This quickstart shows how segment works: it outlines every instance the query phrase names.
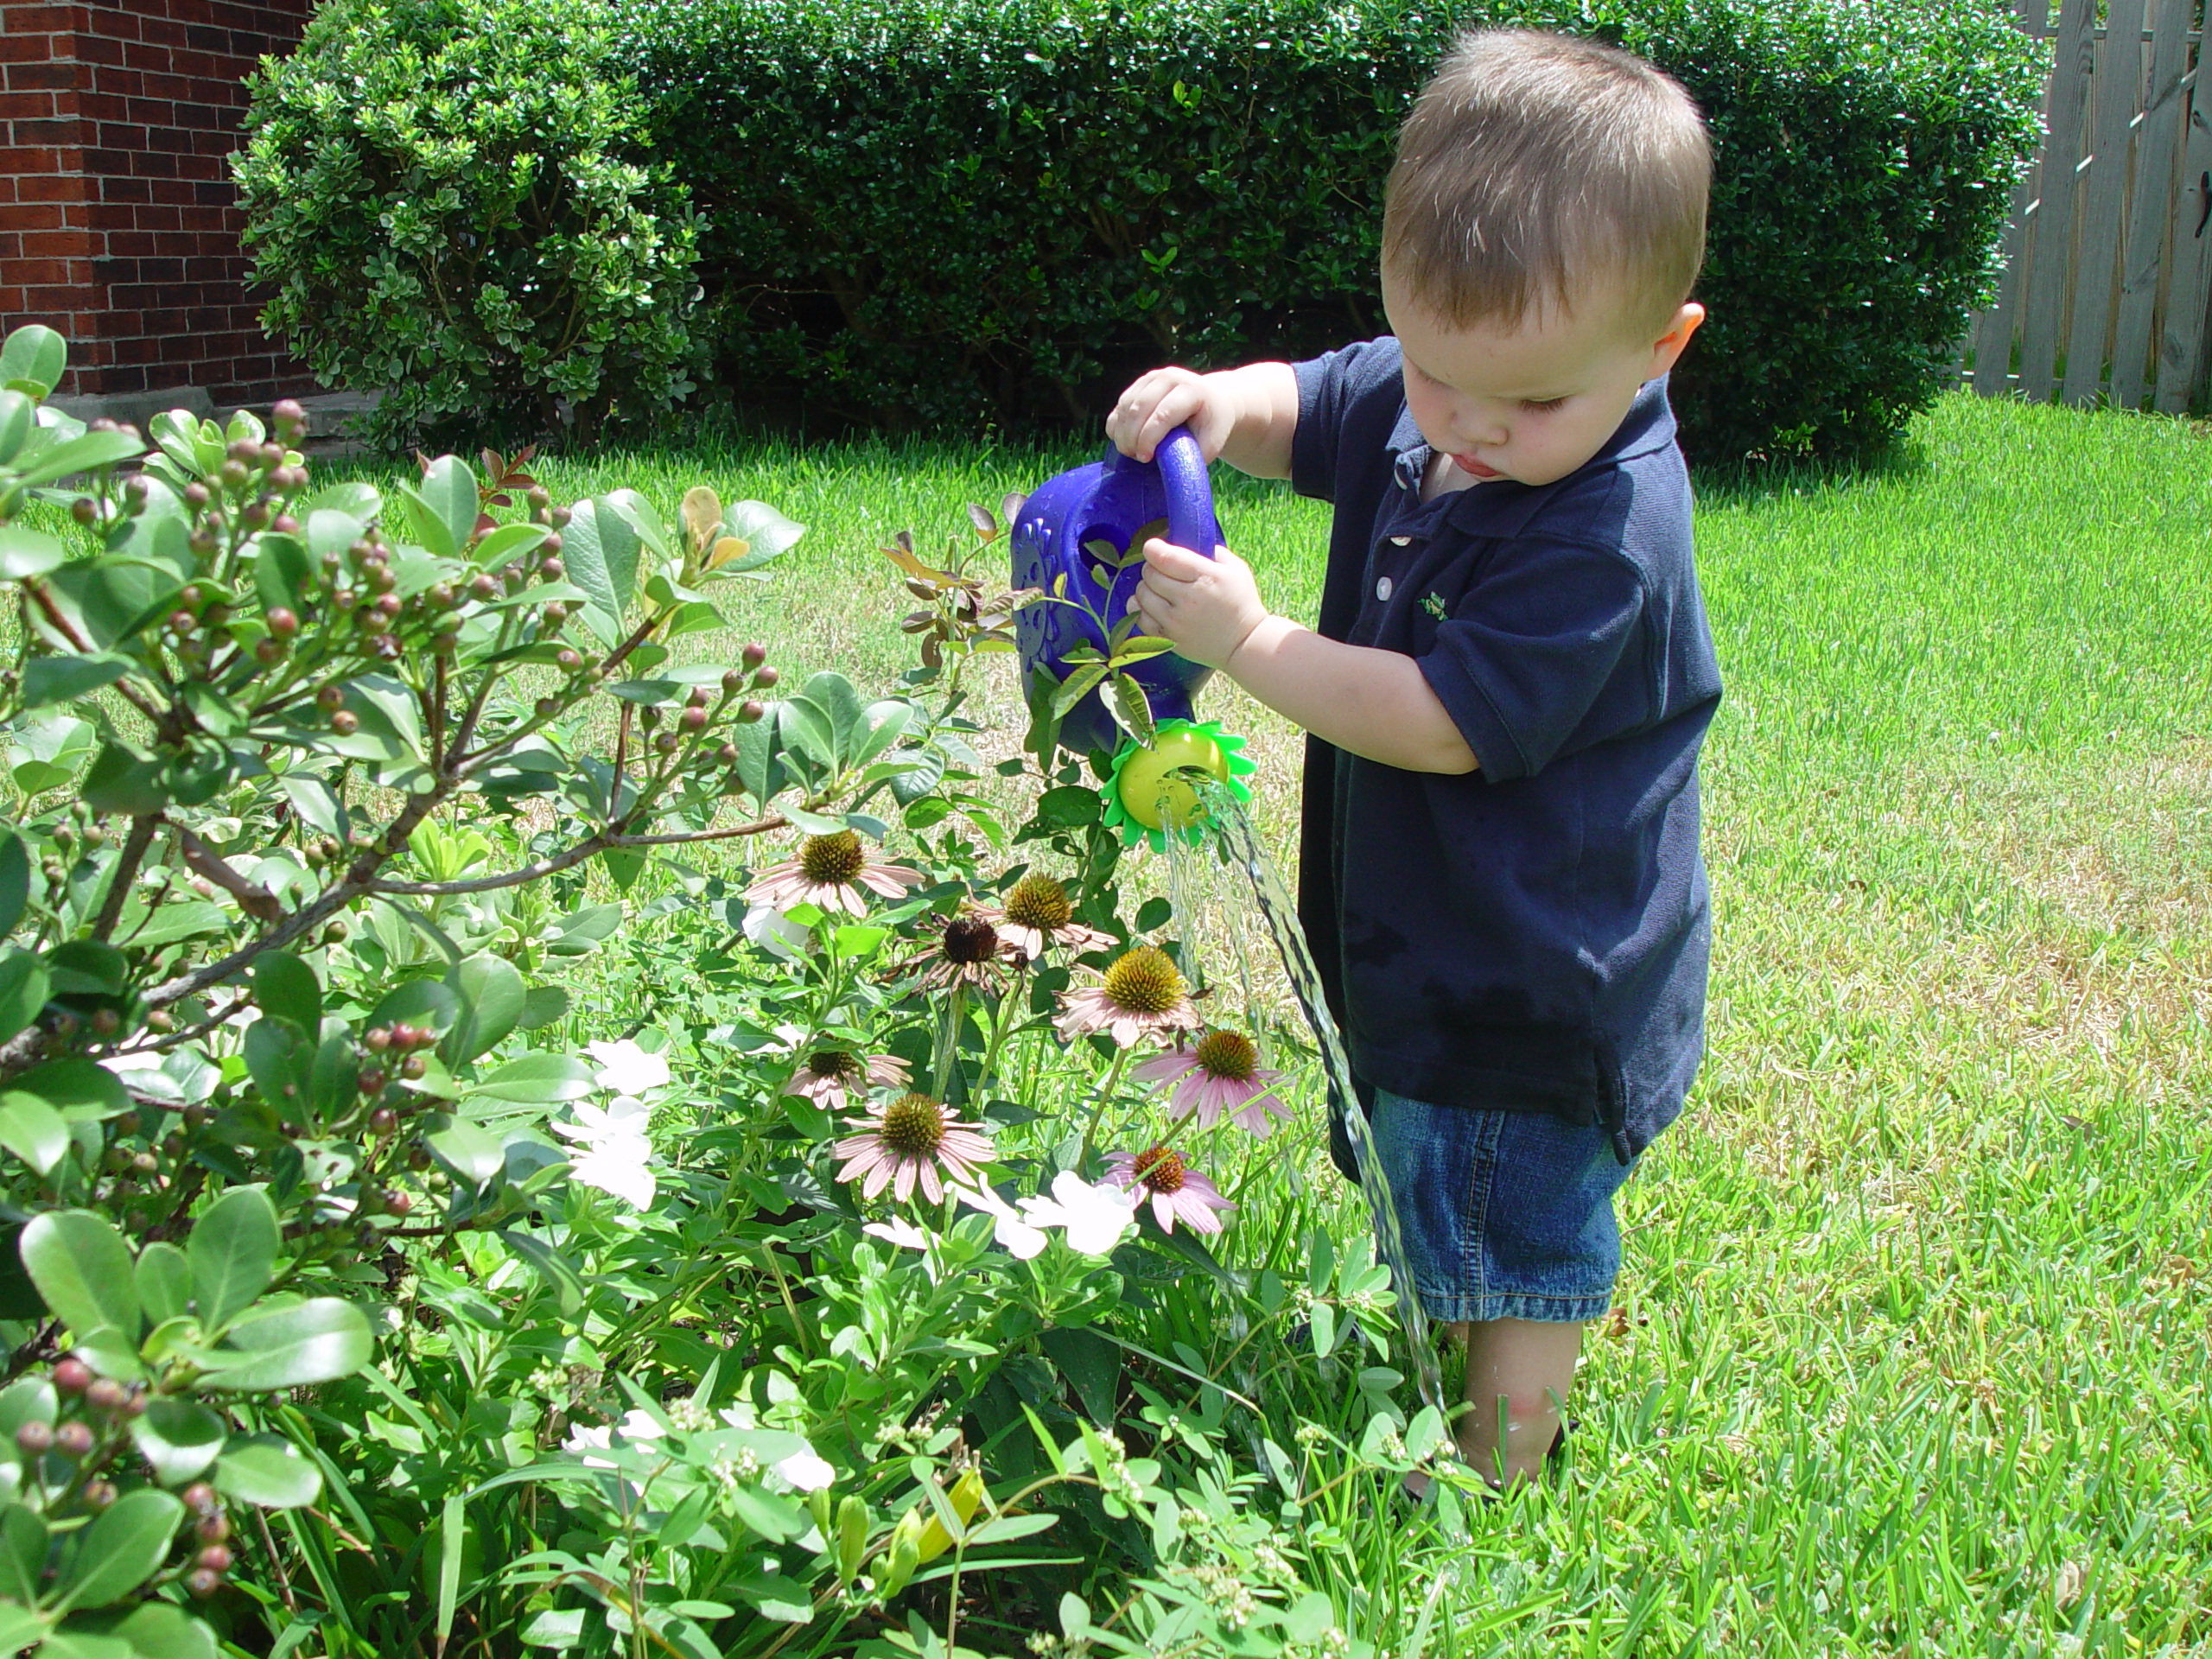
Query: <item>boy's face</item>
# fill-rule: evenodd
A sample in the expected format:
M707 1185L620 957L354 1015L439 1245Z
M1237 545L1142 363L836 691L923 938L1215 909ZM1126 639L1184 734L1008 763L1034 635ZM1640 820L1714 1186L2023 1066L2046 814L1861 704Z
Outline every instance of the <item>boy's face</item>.
M1402 350L1408 407L1428 445L1478 482L1503 477L1537 486L1566 477L1595 455L1617 429L1643 384L1670 370L1705 315L1702 306L1685 302L1661 335L1631 326L1619 302L1592 296L1573 313L1530 312L1514 327L1452 326L1441 321L1385 270L1382 283L1386 313Z

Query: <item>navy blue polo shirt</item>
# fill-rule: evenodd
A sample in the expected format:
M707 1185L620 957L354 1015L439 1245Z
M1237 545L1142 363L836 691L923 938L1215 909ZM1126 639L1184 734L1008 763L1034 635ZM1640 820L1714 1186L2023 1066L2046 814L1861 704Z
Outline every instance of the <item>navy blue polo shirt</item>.
M1625 1162L1676 1116L1701 1054L1710 930L1707 885L1700 853L1697 756L1721 687L1693 565L1690 488L1662 379L1645 385L1605 449L1573 474L1545 486L1496 480L1421 502L1420 486L1432 454L1405 408L1398 343L1387 336L1295 365L1300 405L1293 451L1293 487L1336 508L1318 630L1326 637L1411 655L1478 759L1479 770L1460 777L1407 771L1348 754L1308 737L1300 908L1360 1084L1431 1103L1547 1112L1606 1128Z

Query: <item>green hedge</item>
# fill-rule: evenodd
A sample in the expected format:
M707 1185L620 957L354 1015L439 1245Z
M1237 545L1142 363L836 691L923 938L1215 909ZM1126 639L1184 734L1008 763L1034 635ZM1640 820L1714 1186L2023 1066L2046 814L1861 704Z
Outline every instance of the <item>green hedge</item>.
M391 442L514 438L660 408L695 390L695 232L682 187L645 155L637 89L624 76L597 0L323 0L297 53L256 77L247 148L235 162L258 279L275 291L264 318L326 384L388 391L376 421Z
M1878 442L1929 397L1984 281L2012 176L2034 144L2040 64L2003 0L1483 0L1431 7L1370 0L329 0L302 54L263 85L248 197L264 274L282 285L272 321L353 379L459 359L471 365L429 404L495 377L543 387L561 370L616 413L665 402L690 329L725 390L751 407L788 404L868 426L1095 419L1128 373L1166 359L1203 365L1313 351L1382 327L1374 287L1379 194L1397 121L1452 32L1479 21L1558 28L1625 44L1681 76L1712 118L1719 165L1705 299L1713 317L1678 377L1676 399L1695 455L1849 452ZM442 340L409 335L407 288L378 274L375 308L346 289L392 213L416 227L425 188L458 188L430 241L474 229L519 267L539 257L503 185L531 143L636 169L612 210L660 233L587 362L570 371L537 331L536 360L465 315L448 315ZM484 120L425 39L445 29L454 63L497 58L493 107L528 112L498 165L437 165ZM646 305L662 325L626 382L620 348L647 327ZM362 70L398 39L429 70ZM555 83L575 86L589 135L569 137ZM690 213L697 214L697 314L686 315ZM550 296L508 286L518 307L563 315ZM588 299L620 275L619 264L574 284ZM560 29L584 45L544 44Z
M1381 328L1374 275L1380 195L1396 123L1451 33L1477 21L1554 28L1621 43L1676 73L1710 116L1719 164L1705 298L1713 319L1680 375L1677 398L1694 454L1851 450L1880 439L1929 398L1984 282L2013 174L2035 143L2040 61L2002 0L1503 0L1428 7L1360 0L618 0L614 15L640 85L654 89L654 148L689 184L704 219L701 271L720 308L714 346L740 388L787 386L864 422L1099 414L1130 371L1167 358L1204 365L1312 351Z

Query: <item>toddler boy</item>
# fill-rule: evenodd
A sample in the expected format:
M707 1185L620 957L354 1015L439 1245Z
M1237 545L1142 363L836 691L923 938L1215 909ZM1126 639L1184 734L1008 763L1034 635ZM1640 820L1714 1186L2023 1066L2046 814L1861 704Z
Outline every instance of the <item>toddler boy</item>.
M1424 1307L1465 1346L1462 1453L1500 1484L1534 1474L1558 1439L1585 1324L1608 1309L1620 1253L1611 1198L1643 1147L1677 1115L1701 1052L1710 922L1699 842L1697 756L1720 685L1692 563L1690 493L1664 381L1705 315L1689 296L1701 262L1711 157L1701 118L1681 86L1637 57L1584 41L1507 30L1465 35L1448 54L1406 123L1387 188L1380 277L1392 334L1301 364L1262 363L1211 375L1165 367L1135 381L1108 420L1113 441L1141 459L1176 424L1189 424L1207 454L1335 504L1318 632L1268 612L1244 563L1150 541L1137 605L1145 626L1307 730L1300 907L1371 1116Z

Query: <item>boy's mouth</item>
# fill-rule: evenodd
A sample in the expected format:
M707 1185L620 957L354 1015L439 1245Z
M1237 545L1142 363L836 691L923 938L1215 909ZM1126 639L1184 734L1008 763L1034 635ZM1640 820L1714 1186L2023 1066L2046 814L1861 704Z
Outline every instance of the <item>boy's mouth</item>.
M1478 480L1491 480L1504 476L1500 471L1485 464L1471 455L1454 455L1450 457L1456 467Z

